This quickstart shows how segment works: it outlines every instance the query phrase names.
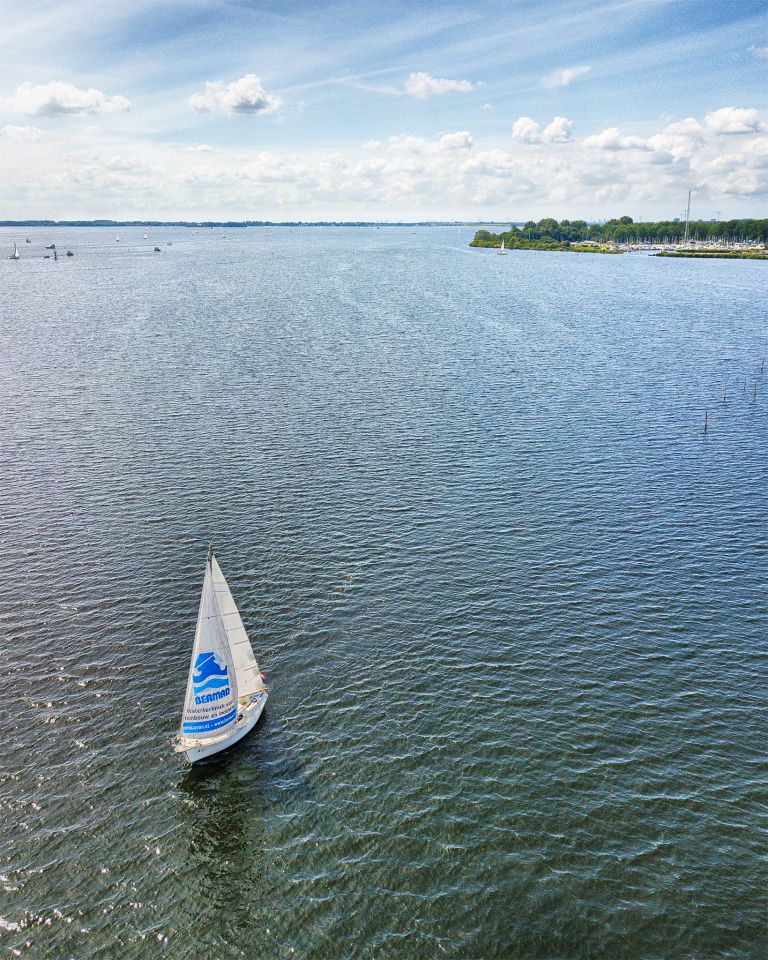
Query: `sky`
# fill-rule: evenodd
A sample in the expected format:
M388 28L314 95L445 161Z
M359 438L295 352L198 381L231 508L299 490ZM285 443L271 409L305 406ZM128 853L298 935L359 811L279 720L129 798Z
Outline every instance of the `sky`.
M61 219L452 220L600 219L627 214L637 220L680 217L692 189L692 218L768 217L768 4L763 0L417 0L370 3L365 0L129 0L0 0L0 219L43 218Z

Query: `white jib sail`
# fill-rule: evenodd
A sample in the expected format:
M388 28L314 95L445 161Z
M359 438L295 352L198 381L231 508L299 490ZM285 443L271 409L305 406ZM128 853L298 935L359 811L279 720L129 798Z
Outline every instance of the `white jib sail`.
M226 631L214 588L211 563L207 563L181 726L182 738L199 740L225 735L236 722L238 712L238 689L237 674L231 654Z
M257 662L237 607L216 559L212 557L211 565L213 576L213 584L218 608L220 612L236 674L238 693L242 703L251 695L265 690L266 686L261 676Z

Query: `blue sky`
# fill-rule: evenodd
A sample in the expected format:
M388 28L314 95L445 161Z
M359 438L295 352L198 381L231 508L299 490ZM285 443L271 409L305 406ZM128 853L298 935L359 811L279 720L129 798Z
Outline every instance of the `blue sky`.
M205 2L201 0L91 0L0 2L0 59L4 65L0 96L0 216L229 217L511 218L675 215L689 186L702 215L768 215L768 5L750 0L584 0L580 2L337 2Z

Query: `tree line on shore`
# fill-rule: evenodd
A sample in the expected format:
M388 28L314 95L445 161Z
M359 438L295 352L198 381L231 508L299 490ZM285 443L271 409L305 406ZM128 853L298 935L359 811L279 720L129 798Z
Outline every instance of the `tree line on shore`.
M545 218L537 222L528 221L521 226L511 225L508 230L498 234L485 230L478 230L472 242L473 246L498 246L503 238L506 246L535 246L543 249L587 241L603 243L678 241L685 239L686 222L668 221L635 223L631 217L623 216L603 223L588 223L582 220L563 220L559 222L553 218ZM768 219L743 219L716 222L690 221L688 228L689 239L696 240L752 241L768 244Z

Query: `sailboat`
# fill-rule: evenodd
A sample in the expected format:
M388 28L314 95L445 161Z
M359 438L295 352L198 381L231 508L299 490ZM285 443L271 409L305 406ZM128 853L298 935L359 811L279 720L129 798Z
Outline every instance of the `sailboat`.
M143 237L144 240L147 240L148 238L148 236L146 232L144 232Z
M193 763L226 749L243 738L256 724L266 704L268 692L232 594L213 553L209 547L180 731L173 743L175 752L182 753Z
M14 244L14 251L12 255L8 258L12 260L16 260L20 259L20 255L15 241Z
M498 252L499 255L507 255L507 252L505 248L505 242L503 238L502 239L500 248Z
M116 235L115 240L115 242L120 242L120 240L119 235Z

